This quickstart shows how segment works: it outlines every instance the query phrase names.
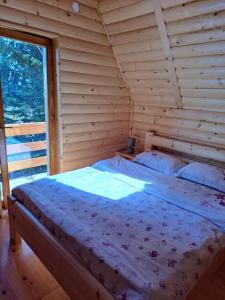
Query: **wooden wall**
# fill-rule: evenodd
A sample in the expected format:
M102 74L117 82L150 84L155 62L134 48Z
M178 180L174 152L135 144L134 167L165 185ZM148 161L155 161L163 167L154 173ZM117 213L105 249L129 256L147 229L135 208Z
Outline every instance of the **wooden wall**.
M19 29L51 37L55 39L58 45L59 62L58 93L59 110L61 114L60 122L61 158L61 169L64 171L84 166L94 161L111 156L119 149L125 147L129 132L130 104L128 93L118 67L96 7L98 0L80 0L80 13L74 14L71 10L72 1L68 0L9 0L0 2L0 26Z
M160 135L178 138L188 141L225 149L225 0L204 0L200 1L186 0L120 0L116 1L102 0L99 6L107 31L127 84L133 101L132 130L133 134L138 140L139 146L143 147L145 131L151 129L157 130Z
M160 135L167 136L218 148L225 149L225 0L204 0L200 1L188 0L80 0L81 10L77 15L71 11L71 0L8 0L0 2L0 26L8 26L49 36L57 41L59 58L58 94L59 110L61 114L60 123L61 154L62 170L67 170L84 166L96 160L112 156L116 150L125 147L130 125L133 134L137 138L139 147L143 147L146 130L156 129Z

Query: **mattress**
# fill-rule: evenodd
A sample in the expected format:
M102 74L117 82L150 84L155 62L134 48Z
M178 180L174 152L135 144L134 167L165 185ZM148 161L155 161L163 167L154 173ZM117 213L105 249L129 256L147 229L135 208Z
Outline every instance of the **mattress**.
M128 300L155 299L184 299L199 277L207 268L217 254L225 245L225 235L223 231L223 222L225 215L225 210L217 199L225 195L211 189L161 174L157 172L121 158L115 158L102 161L90 167L45 178L15 188L12 192L53 235L109 290L116 299Z

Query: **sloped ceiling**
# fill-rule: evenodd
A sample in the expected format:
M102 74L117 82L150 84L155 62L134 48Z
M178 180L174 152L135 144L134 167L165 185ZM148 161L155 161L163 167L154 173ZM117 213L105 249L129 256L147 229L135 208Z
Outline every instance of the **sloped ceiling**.
M132 128L132 134L137 138L139 146L143 147L145 130L155 129L161 135L179 138L225 149L225 36L225 0L194 1L190 0L121 0L114 1L104 0L97 6L106 29L108 36L131 97L133 101Z
M225 0L203 0L199 1L181 0L80 0L80 11L78 15L72 12L72 0L21 0L19 1L0 1L0 25L42 35L57 39L59 56L59 85L60 135L60 148L62 170L69 170L87 165L97 160L112 156L119 148L126 147L129 125L141 148L143 144L146 130L157 130L158 134L210 146L216 149L225 149ZM132 101L132 111L130 123L130 97Z

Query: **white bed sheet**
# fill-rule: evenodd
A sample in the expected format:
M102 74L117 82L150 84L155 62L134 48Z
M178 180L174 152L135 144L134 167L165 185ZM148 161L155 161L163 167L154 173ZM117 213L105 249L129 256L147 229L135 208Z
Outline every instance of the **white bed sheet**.
M94 164L93 167L102 171L108 172L118 179L138 189L139 190L161 198L173 204L206 218L218 226L225 233L225 194L214 189L182 179L172 176L168 176L152 169L125 159L119 156L117 156L111 159L100 161Z
M113 158L79 170L65 173L32 182L14 189L13 193L84 266L88 268L99 281L119 300L172 300L184 299L196 281L213 260L216 255L225 245L225 236L219 228L207 219L191 212L191 204L188 205L188 210L180 207L186 207L185 200L180 198L187 191L176 178L171 178L149 170L121 158ZM177 189L177 194L171 191L171 186Z

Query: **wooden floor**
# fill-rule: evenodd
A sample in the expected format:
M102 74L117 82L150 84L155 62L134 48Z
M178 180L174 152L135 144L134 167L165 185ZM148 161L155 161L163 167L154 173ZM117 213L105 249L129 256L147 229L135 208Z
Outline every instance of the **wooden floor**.
M2 219L0 219L0 300L41 300L68 300L70 299L52 276L47 270L36 256L27 245L24 241L16 252L14 252L9 248L9 238L7 216L5 212Z
M12 250L9 246L9 239L7 215L4 213L3 219L0 219L0 300L31 300L35 299L50 300L68 300L70 299L43 265L27 245L23 242L18 250L14 252ZM197 289L197 295L193 298L188 298L188 300L225 300L225 263L223 263L216 271L211 273L204 282L204 287L200 284Z

